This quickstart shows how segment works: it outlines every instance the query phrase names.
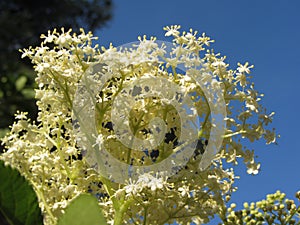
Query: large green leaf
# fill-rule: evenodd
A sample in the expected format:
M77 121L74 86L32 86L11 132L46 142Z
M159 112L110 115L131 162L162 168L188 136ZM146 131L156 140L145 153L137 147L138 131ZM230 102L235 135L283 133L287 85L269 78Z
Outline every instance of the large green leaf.
M38 201L35 193L32 187L29 183L17 170L10 167L4 165L4 162L0 160L0 210L2 214L6 217L8 223L12 225L38 225L43 224L43 220L42 216L41 211L38 205Z
M106 221L99 206L95 197L89 194L82 194L75 199L74 199L66 209L65 212L59 220L57 225L107 225Z

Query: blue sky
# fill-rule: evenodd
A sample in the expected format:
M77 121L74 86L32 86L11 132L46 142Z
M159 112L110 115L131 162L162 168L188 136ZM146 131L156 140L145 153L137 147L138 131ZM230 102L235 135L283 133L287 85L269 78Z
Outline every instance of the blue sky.
M242 178L236 182L238 190L232 197L232 201L241 206L244 201L256 201L264 198L266 194L274 192L279 189L287 193L288 197L293 198L295 192L300 189L300 122L299 118L300 68L300 1L278 0L259 0L247 1L231 0L225 1L219 0L201 1L193 0L178 1L180 0L166 1L157 0L147 1L130 0L132 1L114 0L114 17L107 27L96 33L100 38L100 44L107 46L110 41L116 46L137 40L137 36L141 35L154 36L161 40L167 40L162 29L165 25L180 24L184 30L191 28L205 33L217 41L213 45L214 50L227 56L227 62L234 67L238 61L243 63L247 61L255 65L252 75L257 89L264 94L263 104L271 111L276 113L273 125L281 135L277 145L266 146L260 143L249 146L255 149L259 160L262 164L262 169L259 175L253 176L247 175L245 167L241 164L237 167L237 172Z

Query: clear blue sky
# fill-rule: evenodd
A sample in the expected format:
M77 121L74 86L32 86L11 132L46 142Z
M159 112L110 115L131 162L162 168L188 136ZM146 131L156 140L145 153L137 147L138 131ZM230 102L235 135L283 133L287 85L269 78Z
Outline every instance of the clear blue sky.
M100 38L100 44L107 45L111 42L116 46L137 40L137 36L145 34L157 36L160 40L166 40L162 29L164 25L179 24L186 30L192 28L200 32L205 32L217 41L212 45L215 50L227 56L227 62L235 66L238 61L243 62L248 61L255 65L252 75L257 89L264 94L263 104L271 111L276 111L275 119L273 125L281 135L278 145L267 146L260 144L251 145L255 150L262 164L262 169L259 175L251 176L246 174L246 169L242 164L238 166L237 172L242 178L235 184L239 187L237 192L233 194L232 201L241 206L244 201L256 201L264 198L266 194L274 192L279 189L287 193L288 197L294 198L294 193L300 189L300 122L299 117L300 103L299 99L300 87L300 1L296 0L242 0L230 0L226 1L218 0L180 0L165 1L159 0L146 1L134 0L127 1L121 0L114 0L114 17L107 27L96 33Z

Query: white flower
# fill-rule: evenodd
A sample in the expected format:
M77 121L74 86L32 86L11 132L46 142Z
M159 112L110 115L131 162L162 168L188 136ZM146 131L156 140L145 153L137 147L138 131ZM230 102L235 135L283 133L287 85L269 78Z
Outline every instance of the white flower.
M77 153L77 149L74 147L70 147L72 146L68 147L67 146L66 153L72 155L76 155Z
M162 28L167 31L165 35L166 36L177 36L181 33L177 30L179 30L181 26L177 25L176 25L169 27L169 26Z
M162 189L164 185L162 178L154 178L148 183L148 187L153 191L155 191L157 189Z
M245 73L249 74L250 73L250 69L254 67L253 65L249 66L248 67L249 63L247 62L243 65L240 63L238 63L238 67L239 66L237 69L239 73Z
M146 186L147 186L147 185L153 177L152 175L148 173L143 173L145 174L140 175L137 182L140 183L141 183Z
M253 162L254 163L252 163L248 165L247 166L248 170L247 168L247 172L248 174L252 174L254 175L258 174L260 167L260 163L257 164Z
M165 183L165 182L162 177L154 176L153 177L150 173L146 173L141 175L140 175L138 179L137 184L141 184L143 187L147 187L151 189L151 191L155 191L157 189L162 189L164 187Z
M27 114L29 113L25 112L19 112L19 110L15 116L16 119L22 120L26 120L27 118Z
M265 134L264 133L264 137L265 139L267 144L274 143L276 140L276 135L274 131L273 129L273 131L267 130Z
M40 156L34 155L30 157L28 161L30 163L32 163L34 161L40 160Z
M35 53L32 51L32 47L30 45L29 49L26 49L20 50L22 53L21 58L30 57Z
M178 188L178 191L181 192L181 196L184 197L186 194L189 198L190 196L190 194L189 187L184 185L184 186Z
M50 64L46 63L41 63L39 64L35 67L35 70L40 73L44 71L44 70L49 68L50 66Z
M104 143L104 139L102 134L99 134L96 138L95 144L92 145L93 147L97 145L100 146Z
M64 47L64 46L68 45L72 38L67 32L66 34L62 35L59 36L55 42L56 45L57 43L60 47Z
M136 195L142 191L143 189L143 185L142 187L141 183L133 181L130 178L128 182L128 183L124 188L124 189L127 195L128 193L128 195L131 194Z
M214 61L216 62L212 63L212 66L217 67L225 67L226 65L224 62L219 60L220 61Z
M250 101L246 101L245 103L246 107L250 109L252 111L258 112L257 107L257 103L255 101L251 101L250 103Z
M44 43L50 43L54 41L57 37L57 36L55 35L56 31L55 29L53 32L52 34L48 29L48 35L47 36L43 34L42 33L41 38L42 38L46 39L44 41Z

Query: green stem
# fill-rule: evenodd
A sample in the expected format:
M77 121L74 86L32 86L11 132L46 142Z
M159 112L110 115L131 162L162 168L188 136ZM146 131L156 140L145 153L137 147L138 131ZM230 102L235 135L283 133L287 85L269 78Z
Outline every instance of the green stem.
M174 77L175 83L177 80L178 76L176 70L174 66L171 66Z
M99 123L102 124L103 118L105 114L108 110L110 106L110 104L107 104L105 107L103 103L104 103L104 96L100 97L102 98L102 102L101 105L102 103L101 109L99 105L95 103L96 109L98 111L99 115ZM121 71L119 71L121 75L121 79L120 84L117 90L114 94L112 98L114 98L110 101L113 102L115 101L115 99L120 92L123 88L124 81L126 76L126 74L125 74Z
M245 130L241 130L236 132L235 132L224 135L223 134L223 138L226 138L234 136L240 134L246 133L246 131Z
M295 214L297 213L300 208L300 206L298 206L286 219L286 220L284 224L288 225Z
M141 116L139 118L136 125L133 127L133 135L135 136L140 126L140 124L145 113L143 112ZM127 164L131 163L130 162L130 159L132 150L131 148L133 144L134 138L132 138L130 145L130 149L128 150L127 157Z
M115 209L115 214L114 223L112 224L117 225L122 225L123 223L123 218L126 211L132 202L133 200L133 198L131 198L121 204L117 204L120 206L116 208Z
M59 154L61 163L62 163L65 170L66 170L67 175L71 180L71 173L69 168L64 159L64 157L61 151L60 143L56 143L48 134L49 133L44 132L44 134L49 141L56 147ZM59 141L59 138L58 139Z
M101 177L101 180L103 184L106 191L109 195L113 204L113 207L115 210L114 225L121 225L123 224L123 220L124 214L128 208L133 199L128 199L130 200L125 201L125 192L123 192L117 197L113 188L112 189L112 184L110 180L103 177Z
M148 208L146 206L144 209L144 216L143 225L146 225L147 223L147 212Z
M49 216L51 221L52 221L53 225L55 223L56 219L51 210L49 206L44 197L44 195L43 190L40 189L36 183L31 180L31 184L33 185L35 192L36 193L39 200L44 204L44 208ZM26 172L25 172L28 178L29 177L30 177L28 173ZM43 186L43 181L42 184Z

